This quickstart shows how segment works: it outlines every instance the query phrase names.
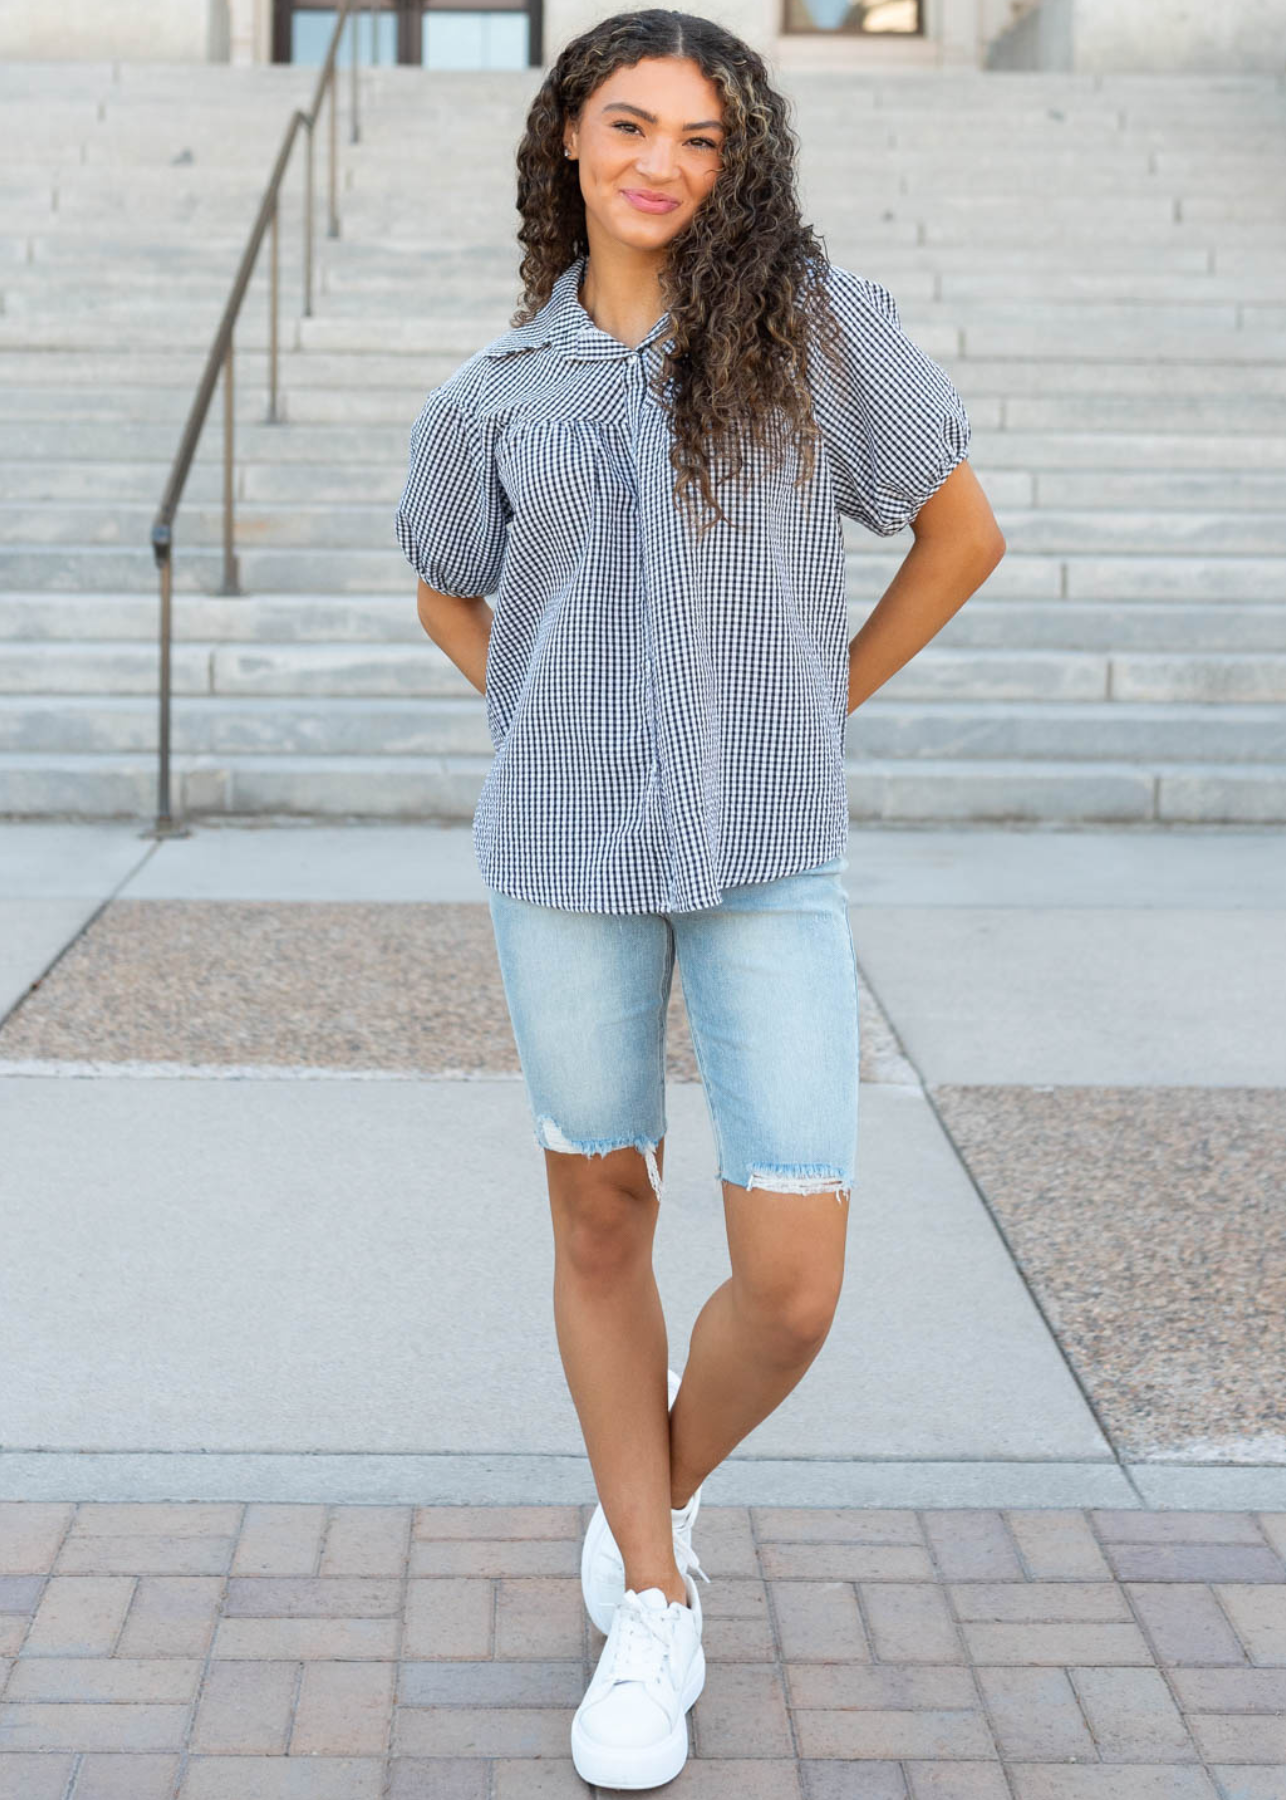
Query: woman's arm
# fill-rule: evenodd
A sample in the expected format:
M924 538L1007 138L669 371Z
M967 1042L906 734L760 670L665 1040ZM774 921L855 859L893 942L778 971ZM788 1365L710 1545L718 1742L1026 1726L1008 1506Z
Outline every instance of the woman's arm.
M444 651L480 693L485 694L485 670L493 612L484 597L464 598L439 593L419 577L417 584L417 613L422 627L433 642Z
M992 572L1005 554L1006 542L983 491L968 461L961 461L939 489L925 502L910 525L916 539L890 584L850 644L848 710L850 714L927 644Z

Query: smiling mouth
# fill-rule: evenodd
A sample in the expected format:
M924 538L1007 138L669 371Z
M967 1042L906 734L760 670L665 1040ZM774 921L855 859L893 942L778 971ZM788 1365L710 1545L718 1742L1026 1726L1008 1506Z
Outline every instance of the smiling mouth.
M653 211L671 210L678 205L678 201L672 197L651 193L645 190L621 189L624 196L636 204Z

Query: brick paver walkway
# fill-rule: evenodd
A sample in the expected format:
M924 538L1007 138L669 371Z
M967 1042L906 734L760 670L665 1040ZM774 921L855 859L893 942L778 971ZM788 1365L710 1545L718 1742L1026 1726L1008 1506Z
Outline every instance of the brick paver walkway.
M486 1508L212 1503L141 1504L0 1502L0 1800L549 1800L590 1793L570 1766L567 1730L603 1641L583 1613L577 1567L589 1507ZM769 1800L1286 1800L1286 1514L1170 1511L799 1509L706 1506L697 1521L709 1677L691 1717L694 1756L666 1793Z

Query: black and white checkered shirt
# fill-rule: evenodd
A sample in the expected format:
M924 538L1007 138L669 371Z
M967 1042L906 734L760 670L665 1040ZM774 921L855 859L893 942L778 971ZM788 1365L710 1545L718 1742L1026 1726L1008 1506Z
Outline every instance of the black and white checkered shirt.
M429 394L410 432L410 465L396 520L397 542L429 587L451 595L495 597L486 670L486 717L495 752L475 810L472 841L486 885L539 904L612 913L686 911L718 904L727 885L768 880L825 862L844 851L849 834L845 763L849 639L841 513L885 537L902 529L969 451L969 417L948 375L904 334L888 289L830 263L826 283L844 332L842 373L819 352L810 388L823 443L811 482L793 489L798 457L715 488L727 515L698 540L673 497L668 413L646 384L645 361L657 367L667 312L633 350L595 325L577 298L586 258L569 264L536 318L499 336Z

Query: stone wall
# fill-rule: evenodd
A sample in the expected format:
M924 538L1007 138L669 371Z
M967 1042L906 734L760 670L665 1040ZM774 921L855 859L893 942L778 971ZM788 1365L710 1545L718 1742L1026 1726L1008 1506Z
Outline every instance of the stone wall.
M1095 73L1277 73L1286 69L1286 0L1233 0L1222 6L1207 0L1075 0L1038 0L1038 4L1017 16L991 40L985 55L985 66L1000 69L1043 69Z
M0 8L0 58L50 60L226 61L229 37L229 0L7 0Z
M1085 71L1193 73L1207 75L1213 72L1265 73L1286 70L1286 0L1230 0L1223 5L1207 0L1119 0L1057 0L1060 6L1072 5L1074 68Z

